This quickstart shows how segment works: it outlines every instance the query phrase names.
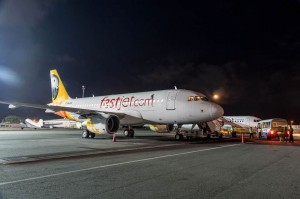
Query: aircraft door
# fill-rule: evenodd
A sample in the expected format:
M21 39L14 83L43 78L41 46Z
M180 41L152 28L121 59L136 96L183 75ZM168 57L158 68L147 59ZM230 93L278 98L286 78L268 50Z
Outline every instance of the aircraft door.
M176 98L178 91L170 91L168 94L167 100L167 104L166 109L169 110L174 110L176 109L175 104Z

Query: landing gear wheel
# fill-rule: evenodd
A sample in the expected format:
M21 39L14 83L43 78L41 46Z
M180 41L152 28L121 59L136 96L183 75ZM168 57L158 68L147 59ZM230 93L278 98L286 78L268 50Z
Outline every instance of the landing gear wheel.
M96 134L94 133L90 133L90 137L93 138L94 138Z
M130 131L129 133L129 129L125 129L123 132L123 133L125 137L129 137Z
M84 130L82 134L82 138L89 138L90 133L89 132L88 130Z
M181 134L176 134L175 136L175 140L178 141L183 140L183 135Z
M132 138L133 136L134 138L134 130L132 129L129 130L129 135L128 136Z

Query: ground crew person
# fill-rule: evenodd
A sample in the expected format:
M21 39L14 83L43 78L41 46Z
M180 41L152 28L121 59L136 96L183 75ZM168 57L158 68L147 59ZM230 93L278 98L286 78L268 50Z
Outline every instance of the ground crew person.
M293 134L293 130L292 126L290 126L289 135L289 142L294 143Z
M287 127L283 127L283 131L281 135L280 136L280 141L282 141L280 142L285 141L287 133Z
M236 132L237 134L236 130L236 126L233 126L232 129L232 137L236 137Z
M259 125L257 128L257 135L256 135L259 140L261 137L261 132L262 130Z
M285 142L287 142L289 138L289 131L286 127L286 130L284 134L284 138Z
M249 138L255 138L253 136L252 127L250 127L249 130L250 135Z

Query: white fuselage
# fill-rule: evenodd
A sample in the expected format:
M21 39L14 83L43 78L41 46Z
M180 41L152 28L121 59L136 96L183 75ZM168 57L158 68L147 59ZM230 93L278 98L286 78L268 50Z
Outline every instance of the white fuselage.
M222 117L229 121L233 123L235 123L244 127L249 127L256 128L258 124L259 121L261 121L261 119L257 117L253 116L224 116Z
M215 103L208 101L204 95L200 93L192 91L179 89L181 90L166 90L146 92L123 94L74 99L69 99L67 103L63 106L83 109L87 109L104 113L122 115L123 112L125 117L119 116L121 125L130 125L147 123L168 124L185 124L196 123L214 120L222 116L224 112L222 107ZM74 113L70 113L79 120L80 120L80 117ZM198 100L190 100L194 97Z

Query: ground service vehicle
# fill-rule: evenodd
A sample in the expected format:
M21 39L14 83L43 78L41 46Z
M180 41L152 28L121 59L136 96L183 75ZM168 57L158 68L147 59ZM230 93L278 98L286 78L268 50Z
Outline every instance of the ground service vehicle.
M262 137L266 137L269 140L273 138L276 138L284 134L288 126L287 120L286 119L278 118L274 118L272 119L262 120L259 122L258 123L258 128L261 128L262 130Z

